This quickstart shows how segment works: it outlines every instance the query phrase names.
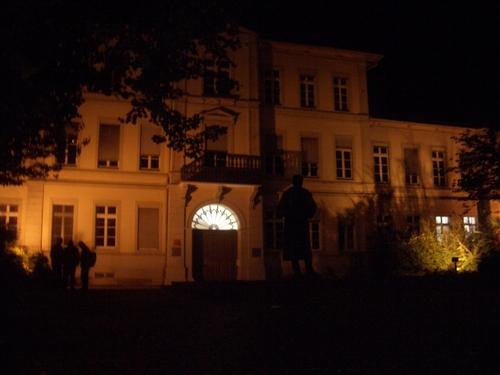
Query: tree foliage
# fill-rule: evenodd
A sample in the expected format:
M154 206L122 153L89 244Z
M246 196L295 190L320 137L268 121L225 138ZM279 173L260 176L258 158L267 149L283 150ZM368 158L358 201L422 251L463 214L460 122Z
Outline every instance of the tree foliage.
M132 123L145 118L164 129L163 135L154 140L193 157L198 156L205 135L192 135L201 121L199 115L189 118L174 109L171 102L185 94L178 84L181 80L198 78L202 73L205 59L210 58L227 64L233 64L227 52L238 47L237 28L232 21L236 11L228 0L182 0L127 2L115 0L77 2L70 0L19 0L0 4L0 21L2 25L0 59L1 98L0 137L0 183L7 185L20 185L28 178L42 178L61 168L52 157L59 155L65 144L67 127L73 126L86 91L90 91L129 100L132 108L122 121ZM210 137L218 137L217 132Z
M466 193L466 200L478 201L489 200L500 200L500 132L490 128L477 131L468 130L453 139L462 147L456 155L456 166L449 169L459 174L460 177L454 182L454 192L459 192Z

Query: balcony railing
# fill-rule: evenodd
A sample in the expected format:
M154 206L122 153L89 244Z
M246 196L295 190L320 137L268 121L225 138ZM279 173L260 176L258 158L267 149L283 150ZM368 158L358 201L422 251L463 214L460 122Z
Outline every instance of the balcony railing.
M181 175L182 180L187 181L220 182L231 183L254 184L260 184L262 181L261 156L257 156L230 154L223 152L207 152L200 160L196 160L186 165L182 168Z

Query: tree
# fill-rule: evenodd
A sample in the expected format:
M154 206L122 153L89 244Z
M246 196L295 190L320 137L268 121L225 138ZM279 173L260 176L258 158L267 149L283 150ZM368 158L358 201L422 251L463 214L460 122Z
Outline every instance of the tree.
M229 50L238 48L237 29L234 23L235 9L228 0L182 0L127 2L117 0L76 2L69 0L20 0L13 2L5 2L0 7L0 21L5 30L0 35L0 81L1 108L0 127L0 184L5 185L20 185L28 178L44 178L61 168L56 157L64 152L67 127L74 127L85 92L90 91L119 97L130 101L132 109L122 121L132 124L143 117L163 128L163 135L153 139L191 157L199 157L204 138L215 139L222 133L221 129L211 128L211 134L195 132L201 120L199 116L187 117L175 110L169 103L185 94L177 84L185 79L196 79L202 75L206 59L213 59L222 64L233 64L228 55ZM230 88L237 87L236 82L230 81Z
M456 155L456 165L449 170L458 173L460 177L454 182L454 192L466 194L463 200L476 202L478 206L479 222L483 228L489 227L490 211L489 201L494 200L500 200L500 131L488 128L474 131L468 129L453 140L461 146L459 151Z

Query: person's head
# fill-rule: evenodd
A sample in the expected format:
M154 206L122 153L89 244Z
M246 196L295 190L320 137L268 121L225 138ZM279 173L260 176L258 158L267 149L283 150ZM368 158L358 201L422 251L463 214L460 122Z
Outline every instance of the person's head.
M302 187L303 179L303 177L299 174L292 176L292 182L293 186L298 187Z

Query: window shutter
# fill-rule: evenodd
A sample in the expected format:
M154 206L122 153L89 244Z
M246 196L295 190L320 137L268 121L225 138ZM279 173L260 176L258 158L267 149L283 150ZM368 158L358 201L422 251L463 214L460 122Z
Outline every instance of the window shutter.
M107 125L101 124L99 132L99 160L119 161L119 149L120 127L119 125Z
M318 163L319 161L318 144L318 139L316 138L302 138L301 141L301 146L303 162L312 163Z
M159 250L159 208L139 208L138 215L138 246L139 250Z
M141 130L141 155L158 156L160 155L160 145L156 143L152 140L153 136L159 135L159 130L158 126L154 125L142 125Z

